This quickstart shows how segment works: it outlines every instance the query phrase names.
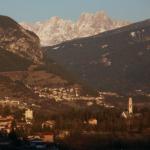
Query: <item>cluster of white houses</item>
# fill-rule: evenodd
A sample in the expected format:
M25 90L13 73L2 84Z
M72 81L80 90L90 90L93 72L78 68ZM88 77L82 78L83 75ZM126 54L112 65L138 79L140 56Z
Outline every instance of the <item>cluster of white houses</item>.
M80 92L79 88L72 88L74 87L70 88L61 87L57 88L50 88L46 87L41 89L42 88L35 87L34 90L35 93L39 95L39 97L54 99L57 101L66 100L71 100L76 99L80 97Z
M11 108L12 107L16 107L20 109L26 109L31 106L33 108L40 108L40 106L34 103L30 104L28 104L25 102L21 100L15 99L8 97L3 97L5 98L0 98L0 106L5 107L5 106L9 106Z
M104 103L104 95L109 94L115 94L113 93L105 93L99 92L99 96L96 97L87 95L86 96L82 96L81 93L81 89L76 87L74 89L73 87L69 88L62 87L54 88L41 88L43 89L37 87L33 88L35 94L38 94L39 97L44 98L53 99L57 102L64 101L78 101L78 100L82 101L86 101L87 105L88 106L92 106L94 104L106 107L107 108L115 108L113 107L115 106L111 105Z
M65 101L81 100L92 101L96 101L97 104L102 104L102 102L104 98L105 97L101 94L98 94L100 95L96 97L87 95L82 97L80 88L72 88L74 87L68 88L63 87L53 88L41 88L43 89L36 87L34 89L34 93L38 94L40 96L38 97L45 98L53 99L57 102L67 100Z
M16 107L22 109L26 108L27 107L27 103L23 102L20 100L13 99L9 97L3 97L5 98L0 98L0 106L4 107L7 106L12 107Z

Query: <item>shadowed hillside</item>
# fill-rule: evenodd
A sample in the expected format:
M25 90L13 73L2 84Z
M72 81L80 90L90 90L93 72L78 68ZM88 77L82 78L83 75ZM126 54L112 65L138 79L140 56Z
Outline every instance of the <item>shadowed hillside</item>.
M59 64L63 65L68 70L77 75L80 79L84 81L90 86L99 90L118 92L124 94L128 94L136 92L137 90L141 90L145 92L149 91L150 83L150 71L149 67L150 63L150 20L148 20L141 22L137 23L121 28L107 32L91 37L78 39L70 41L51 47L45 47L45 59L49 59L51 58Z

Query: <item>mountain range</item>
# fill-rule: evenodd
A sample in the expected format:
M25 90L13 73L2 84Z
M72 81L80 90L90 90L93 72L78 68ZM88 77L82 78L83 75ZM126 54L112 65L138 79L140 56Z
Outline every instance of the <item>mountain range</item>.
M4 87L12 97L16 96L18 97L14 90L12 92L12 86L7 86L9 81L14 89L20 89L24 88L23 91L28 92L24 95L28 95L29 91L34 92L28 87L56 87L73 86L77 84L82 88L90 93L91 89L104 92L114 92L121 95L131 95L140 94L149 96L150 78L150 71L149 67L150 63L150 20L147 20L124 26L116 29L111 23L107 25L107 29L105 23L109 20L104 13L100 13L84 15L78 20L89 27L90 23L95 16L101 16L106 22L101 23L101 19L96 21L93 23L95 31L94 36L82 37L83 36L83 32L79 32L82 36L80 36L65 40L61 44L61 40L56 42L60 43L56 45L41 47L40 42L40 38L34 33L24 28L12 19L6 16L0 16L0 73L2 86L0 88L3 92ZM102 33L96 34L100 30L99 25L105 27L108 31ZM84 28L90 32L85 31L84 33L91 33L91 28L86 28ZM56 29L59 21L54 21ZM93 16L92 19L84 19L88 16ZM63 20L58 18L53 19L56 20ZM59 33L54 30L54 34ZM34 93L29 95L34 97ZM88 24L84 23L88 21L90 22ZM81 23L79 27L83 28ZM97 30L95 27L98 23ZM20 97L23 94L19 94Z
M100 91L114 92L123 94L124 95L130 95L140 93L149 92L150 88L150 67L149 69L150 61L150 20L146 20L141 22L140 22L116 29L102 33L98 34L94 36L84 38L76 39L69 41L53 46L45 47L45 53L44 55L45 59L52 59L66 68L70 71L77 75L81 80L86 82L90 86Z
M103 11L99 11L94 14L90 13L82 13L78 20L75 22L74 22L70 20L65 20L59 17L52 17L51 19L44 21L39 21L35 23L28 23L24 22L20 23L24 28L34 32L35 33L39 36L41 43L42 46L50 46L58 44L62 42L74 39L83 37L87 37L91 36L110 30L127 25L130 22L124 21L120 21L112 19Z

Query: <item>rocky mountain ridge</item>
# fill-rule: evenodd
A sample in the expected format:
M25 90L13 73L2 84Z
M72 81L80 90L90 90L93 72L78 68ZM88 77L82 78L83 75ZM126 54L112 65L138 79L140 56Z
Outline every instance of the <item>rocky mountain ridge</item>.
M41 41L41 45L44 46L50 46L58 44L65 41L83 37L87 37L91 36L110 30L127 25L130 22L122 21L118 21L110 18L105 12L101 11L94 13L82 13L78 20L75 22L69 20L65 20L59 17L53 17L50 19L46 21L41 21L34 23L28 23L24 22L20 23L25 29L32 31L38 35Z
M26 30L22 27L16 22L12 19L6 16L0 16L0 48L7 50L7 51L12 52L18 55L19 56L23 57L29 60L36 62L36 63L41 61L42 57L42 54L40 46L40 41L38 37L33 32Z

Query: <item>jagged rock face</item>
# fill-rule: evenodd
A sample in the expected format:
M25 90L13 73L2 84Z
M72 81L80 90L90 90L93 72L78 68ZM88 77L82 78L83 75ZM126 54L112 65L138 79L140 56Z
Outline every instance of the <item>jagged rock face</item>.
M40 41L38 37L33 32L26 30L22 27L16 22L10 18L5 16L0 16L0 48L1 48L14 53L22 57L24 57L37 63L38 61L39 63L42 58L42 53L40 49Z
M90 13L83 13L76 22L73 22L69 20L64 20L61 18L57 17L53 17L49 20L41 22L37 22L33 24L25 23L25 22L20 23L23 27L36 33L39 37L41 41L41 45L45 46L49 46L58 44L65 41L70 40L77 38L92 36L102 32L106 31L120 27L127 25L130 22L118 21L114 20L109 17L105 12L98 12L94 14Z

